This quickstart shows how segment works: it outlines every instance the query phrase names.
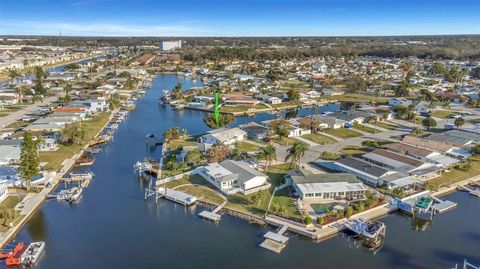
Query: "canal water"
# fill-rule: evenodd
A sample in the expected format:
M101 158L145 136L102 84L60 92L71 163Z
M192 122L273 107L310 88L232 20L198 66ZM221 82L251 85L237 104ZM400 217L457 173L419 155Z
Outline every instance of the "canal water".
M202 122L203 112L188 110L177 112L157 103L163 89L171 89L180 81L186 88L199 85L173 75L160 75L154 81L151 89L144 98L138 101L136 110L130 113L127 120L121 124L115 135L115 141L107 146L101 153L96 155L96 163L90 168L97 175L78 203L72 205L49 200L33 216L15 238L24 242L46 241L46 250L34 268L55 269L113 268L118 269L147 268L278 268L450 268L464 259L480 264L480 203L478 198L474 198L465 193L453 193L444 198L460 203L456 209L437 216L427 231L417 231L410 218L399 214L393 214L382 219L388 225L384 247L375 253L368 251L346 236L341 234L318 244L289 233L290 241L281 254L275 254L258 247L262 236L270 227L252 225L242 220L224 215L219 225L200 219L197 215L201 207L187 208L161 199L157 205L153 200L144 201L144 183L133 175L133 164L148 155L145 145L145 135L149 133L161 134L169 127L187 128L190 134L205 133L209 128ZM269 114L259 114L255 119L267 120L275 117ZM235 124L245 123L255 118L238 118ZM306 110L300 113L310 113Z

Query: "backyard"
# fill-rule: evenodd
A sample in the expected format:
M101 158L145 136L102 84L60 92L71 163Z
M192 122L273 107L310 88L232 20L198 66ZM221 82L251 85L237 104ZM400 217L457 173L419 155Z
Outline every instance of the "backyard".
M480 174L480 156L472 156L468 158L468 164L461 164L450 171L444 173L440 176L431 180L428 182L429 188L433 189L437 189L440 187L455 183L468 178L476 176Z

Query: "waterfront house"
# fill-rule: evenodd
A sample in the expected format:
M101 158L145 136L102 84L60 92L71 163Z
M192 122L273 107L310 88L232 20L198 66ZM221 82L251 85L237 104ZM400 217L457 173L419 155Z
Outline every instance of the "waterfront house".
M471 155L470 153L450 144L438 141L410 136L405 136L402 141L402 143L410 145L421 148L428 149L439 152L451 157L462 160L467 158Z
M346 121L335 117L331 117L326 115L322 115L318 114L319 115L312 115L311 118L314 119L318 120L321 124L322 128L323 127L327 126L327 128L331 128L335 129L339 128L343 128L347 123Z
M296 191L298 195L302 200L325 199L341 199L354 200L363 199L367 188L361 181L357 179L355 175L347 173L330 173L314 174L307 170L300 168L296 168L289 171L285 177L286 183L292 186Z
M322 92L324 96L339 96L344 94L345 92L341 90L335 89L323 89Z
M256 95L256 98L266 103L271 104L278 104L282 103L282 99L281 99L277 97L264 94L258 94L260 95Z
M194 170L193 174L198 174L211 183L223 193L229 195L240 192L246 195L262 190L270 188L271 184L267 182L268 176L256 170L251 163L244 161L226 160L220 163L212 163L206 166L200 167Z
M328 115L331 117L333 117L344 121L349 124L353 125L354 124L363 124L366 120L367 115L364 115L361 111L362 115L360 115L352 110L353 111L336 111Z
M390 151L424 161L428 162L433 163L438 166L442 166L446 167L450 166L459 162L457 159L449 157L437 152L427 149L417 147L406 144L400 143L389 143L382 147Z
M227 98L224 100L224 104L227 106L234 106L241 105L254 106L261 102L256 99L248 97L242 96L231 97Z
M246 132L248 138L258 140L263 140L267 138L269 134L269 128L253 122L251 122L240 127L242 130Z
M374 151L363 155L361 158L367 162L372 163L376 165L386 169L390 171L396 171L402 174L409 175L422 180L428 180L437 177L443 169L434 165L433 163L423 161L413 158L402 155L389 151L382 149L375 149Z
M427 139L431 140L445 143L453 145L460 148L464 148L468 149L475 144L480 143L480 133L473 132L462 130L450 130L442 133L438 133L430 135Z
M247 133L239 128L223 128L219 129L210 131L206 134L198 138L198 142L212 145L217 144L223 144L230 145L240 141L244 140Z

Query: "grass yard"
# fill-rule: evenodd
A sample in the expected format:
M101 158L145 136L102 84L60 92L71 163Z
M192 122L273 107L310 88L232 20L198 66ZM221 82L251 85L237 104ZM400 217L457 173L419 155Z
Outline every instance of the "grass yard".
M355 123L354 128L359 130L362 131L369 133L380 133L381 131L364 125L358 124L356 124Z
M331 129L333 128L326 128L328 129L323 129L323 133L324 132L333 136L345 139L361 136L362 136L362 134L353 130L345 128Z
M378 123L373 123L371 124L376 125L381 128L389 130L394 130L396 129L396 125L387 123L385 122L376 122Z
M449 117L450 115L455 114L456 114L455 112L444 110L436 110L431 114L432 116L433 117L442 118L444 119Z
M244 105L230 106L224 106L220 107L220 111L223 112L246 112L253 108L254 109L264 109L268 108L268 107L262 104L258 104L253 107L253 106Z
M182 186L177 189L178 190L195 196L199 199L203 201L204 201L218 205L224 202L223 198L212 189L208 187L204 186L189 185L185 186Z
M360 146L351 145L346 147L345 147L341 150L340 151L341 153L349 155L359 155L364 154L368 152L364 147Z
M173 150L180 149L184 147L185 146L196 146L199 144L196 142L192 141L187 137L188 138L184 140L184 139L173 140L169 142L168 146Z
M108 121L109 118L107 113L101 113L103 114L96 115L89 120L82 122L85 129L85 138L82 142L82 145L64 145L59 142L59 148L57 151L49 152L39 152L40 162L47 162L46 169L51 170L59 170L62 166L62 162L67 159L71 158L74 154L79 152L83 147L85 145L90 142L90 141L101 129Z
M257 152L261 150L261 147L258 146L251 143L245 141L241 141L236 143L235 146L239 151L246 152Z
M279 144L281 145L288 146L292 145L296 142L299 142L305 144L305 143L301 141L291 137L280 137L282 138L277 137L273 139L274 142Z
M24 127L29 125L31 123L22 121L16 121L18 122L14 122L4 127L5 128L11 128L16 129Z
M3 210L9 210L13 213L12 218L8 219L2 214L2 216L0 219L0 232L4 232L9 229L8 228L8 224L11 223L15 223L19 221L23 217L18 214L19 212L13 210L15 207L22 199L21 197L11 196L7 196L4 201L3 200L0 204L0 209L3 214Z
M316 133L311 133L313 134L309 134L302 136L302 137L318 144L324 145L325 144L333 144L337 141L329 137Z
M342 95L332 96L323 96L321 97L327 99L332 100L336 100L340 102L346 102L346 101L350 102L369 101L373 101L379 104L387 103L388 99L380 97L363 95L361 94L346 93Z
M429 181L428 183L432 189L437 189L440 187L444 186L461 181L468 178L479 175L480 167L480 156L469 156L470 166L466 167L463 163L458 167L452 169L448 172L443 173L442 175Z

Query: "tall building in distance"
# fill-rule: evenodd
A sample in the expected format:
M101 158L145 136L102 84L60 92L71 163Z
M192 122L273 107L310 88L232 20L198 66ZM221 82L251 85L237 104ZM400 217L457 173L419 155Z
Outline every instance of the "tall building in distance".
M160 46L159 44L160 50L161 51L169 51L177 49L181 49L182 43L182 41L180 40L176 40L172 41L160 41Z

